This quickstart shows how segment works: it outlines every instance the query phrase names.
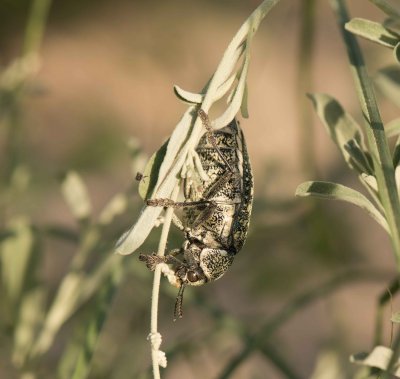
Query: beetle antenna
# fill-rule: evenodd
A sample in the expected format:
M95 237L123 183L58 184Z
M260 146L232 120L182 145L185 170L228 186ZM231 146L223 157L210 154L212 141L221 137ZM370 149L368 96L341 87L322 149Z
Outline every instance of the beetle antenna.
M177 296L175 304L174 313L174 321L179 318L182 318L183 314L182 307L183 309L182 303L183 305L183 295L185 287L185 285L186 284L182 283Z

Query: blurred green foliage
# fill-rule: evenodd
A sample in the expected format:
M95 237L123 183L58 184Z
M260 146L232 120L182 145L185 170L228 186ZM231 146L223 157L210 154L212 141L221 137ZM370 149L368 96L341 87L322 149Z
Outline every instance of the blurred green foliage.
M7 378L105 378L150 378L147 337L151 275L132 257L122 258L113 254L115 240L140 212L142 204L139 198L133 170L127 174L130 185L99 207L94 207L93 194L97 184L89 184L92 173L110 171L121 156L131 157L132 168L143 156L138 144L125 144L124 137L114 131L118 121L101 112L89 114L85 122L88 133L72 147L62 164L47 161L27 138L26 101L35 95L37 66L31 57L40 52L40 40L24 51L30 36L21 37L32 16L45 21L47 9L39 17L31 15L31 5L42 2L3 0L0 4L0 45L2 70L0 76L0 376ZM299 353L291 354L280 329L300 311L353 281L383 279L379 273L352 269L365 262L352 230L351 220L343 216L344 207L264 196L261 190L256 196L249 237L244 250L223 280L211 286L188 291L185 306L187 313L180 323L172 323L175 289L167 285L162 287L160 328L165 330L164 339L169 364L165 377L190 366L194 377L210 361L215 368L214 377L239 377L234 371L257 351L262 363L253 363L260 378L266 363L273 368L279 377L295 378L306 377L304 366L299 367L302 341L296 346ZM53 2L50 24L64 21L102 5L105 1L60 1ZM69 209L69 214L52 221L43 220L37 206L43 199L62 196L64 203L55 205L57 215ZM266 193L273 182L274 170L283 170L280 166L266 169L264 177L257 180ZM160 232L157 228L142 247L143 251L150 252L156 249ZM349 376L352 369L341 361L348 353L344 349L334 352L341 370ZM347 179L341 164L324 174L339 181ZM172 229L168 248L180 246L182 234ZM391 92L399 76L389 74ZM237 0L228 6L248 7L248 3ZM223 1L217 6L226 7L229 2ZM312 3L304 0L303 7ZM43 141L43 150L48 142Z

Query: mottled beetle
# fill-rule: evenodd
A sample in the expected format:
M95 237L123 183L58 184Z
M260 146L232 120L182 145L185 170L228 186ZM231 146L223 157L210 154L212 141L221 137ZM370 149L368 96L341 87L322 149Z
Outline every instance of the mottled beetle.
M196 149L203 169L209 180L195 182L192 178L185 178L183 184L184 202L175 202L169 199L155 199L147 200L147 205L152 206L183 208L183 216L181 222L174 216L174 222L184 233L186 238L181 249L173 250L163 257L155 254L149 255L140 255L139 259L145 262L149 269L154 270L157 264L164 263L169 266L172 275L168 275L170 282L180 288L175 305L175 319L182 316L182 308L183 292L186 285L198 286L220 278L227 270L232 263L236 254L240 251L245 241L248 229L253 197L253 177L243 133L237 120L233 119L226 127L213 131L206 113L200 109L198 113L207 132L200 140Z

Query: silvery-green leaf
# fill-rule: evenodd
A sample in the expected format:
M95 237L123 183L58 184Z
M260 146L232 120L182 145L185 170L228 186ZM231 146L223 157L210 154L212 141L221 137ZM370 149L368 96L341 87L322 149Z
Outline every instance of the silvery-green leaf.
M12 304L18 303L23 289L27 274L29 271L29 263L31 262L34 245L34 235L28 221L24 218L17 219L14 219L9 226L9 229L13 234L2 242L0 248L1 272L2 286L5 290L8 298Z
M387 97L395 104L400 107L400 66L390 66L383 69L379 70L375 78L376 83L380 89L385 95Z
M150 198L154 190L158 180L159 172L162 163L165 156L167 147L169 140L167 140L161 147L158 151L153 154L147 163L145 168L143 172L143 179L140 181L138 190L140 197L144 200Z
M204 93L195 93L184 90L175 84L174 91L177 97L183 101L190 104L201 104L204 98ZM220 85L215 95L214 101L218 101L221 98L226 95L227 92L234 82L235 78L235 75L231 75L225 82Z
M353 18L350 22L346 23L345 28L349 31L355 34L382 45L390 48L394 48L399 41L398 36L389 30L385 28L382 24L378 23L368 20L360 18Z
M376 178L372 175L368 175L364 173L362 173L361 176L362 180L373 190L376 192L378 191L378 187Z
M392 356L393 352L390 348L383 346L377 346L369 353L360 353L350 356L350 362L370 367L378 368L382 370L386 370L388 366ZM391 373L397 377L400 377L400 371L399 362L397 362Z
M174 92L177 97L181 100L187 103L192 104L200 104L205 96L203 94L195 93L184 90L178 86L174 84Z
M361 183L366 189L373 200L375 205L381 213L381 214L385 214L385 212L381 202L381 200L378 195L378 184L376 178L372 175L368 175L364 173L360 173L359 178Z
M155 159L151 161L144 171L146 176L150 169L149 186L146 192L146 197L151 189L151 198L169 198L173 190L177 184L177 176L184 162L189 147L187 143L181 148L184 143L191 128L192 122L192 111L195 109L191 106L178 124L170 138L159 150L155 155ZM162 207L145 207L142 211L136 223L120 237L116 244L116 252L120 254L125 255L133 253L145 240L154 226L155 222L163 209ZM154 187L149 187L155 183Z
M71 171L66 174L61 186L62 192L67 203L71 211L75 218L79 220L85 219L90 217L91 211L92 208L87 189L83 181L79 175L75 171Z
M368 153L363 151L356 140L354 139L349 141L343 146L348 153L350 157L349 161L352 167L361 173L364 173L368 175L372 175L374 171L373 168L373 163L371 158Z
M234 37L227 48L219 65L210 83L208 92L203 101L203 108L207 113L213 102L213 97L219 85L225 81L230 75L237 62L237 51L244 42L248 48L248 43L255 33L258 28L261 21L279 0L272 0L268 1L264 1L250 16L244 23Z
M246 83L246 79L248 70L249 61L248 57L246 57L238 84L233 95L231 102L228 106L224 113L212 122L212 124L215 129L219 129L224 127L230 123L238 112L241 107Z
M365 196L357 191L345 186L336 183L315 181L309 181L301 184L297 187L295 195L301 197L308 197L308 196L325 199L334 200L339 200L351 203L363 209L388 232L389 232L387 221L383 216Z
M342 107L334 98L326 94L309 94L309 96L312 101L317 114L323 123L331 138L335 142L347 163L352 168L351 157L345 146L352 140L356 141L361 150L366 150L363 142L361 128L347 112Z

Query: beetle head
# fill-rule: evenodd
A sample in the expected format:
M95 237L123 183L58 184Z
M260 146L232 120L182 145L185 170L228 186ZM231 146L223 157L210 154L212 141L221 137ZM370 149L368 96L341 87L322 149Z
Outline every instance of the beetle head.
M194 243L184 245L184 263L176 268L175 274L181 284L175 304L175 319L182 316L182 311L183 293L186 285L199 286L211 281L217 280L227 271L233 260L233 254L229 254L226 250L201 247Z

